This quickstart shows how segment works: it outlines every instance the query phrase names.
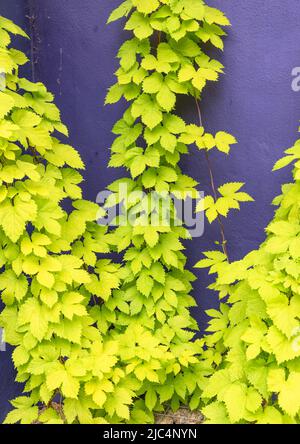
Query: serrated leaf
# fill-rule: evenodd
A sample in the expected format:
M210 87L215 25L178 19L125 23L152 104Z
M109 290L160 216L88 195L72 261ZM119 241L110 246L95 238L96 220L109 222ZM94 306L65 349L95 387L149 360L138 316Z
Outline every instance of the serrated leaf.
M151 411L153 410L156 404L157 400L157 395L154 389L149 389L146 394L145 399L145 403L147 408Z
M163 109L169 112L170 111L174 108L176 101L176 95L165 85L164 84L156 96L159 104Z
M150 294L154 283L152 278L145 272L141 274L137 280L137 287L140 292L145 296L148 297Z
M11 110L14 106L15 102L12 97L11 97L3 92L0 92L0 117L1 119L7 115Z
M221 131L216 134L215 139L216 145L219 151L223 152L227 154L228 154L230 150L230 146L237 143L237 142L236 138L229 134Z
M107 21L107 23L110 23L116 21L125 16L127 16L132 8L132 0L125 0L124 2L111 13Z

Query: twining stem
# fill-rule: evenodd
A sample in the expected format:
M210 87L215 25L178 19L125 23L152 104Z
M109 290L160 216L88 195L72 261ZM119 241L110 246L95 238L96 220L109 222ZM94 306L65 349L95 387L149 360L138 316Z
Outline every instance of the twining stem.
M217 191L214 178L213 171L209 155L206 149L205 151L205 156L209 172L210 180L211 187L213 195L213 198L215 202L216 203L218 199ZM228 262L230 262L227 245L227 240L225 235L225 231L222 219L220 215L218 213L217 220L220 228L220 232L222 240L222 243L221 243L223 251L226 256ZM201 111L199 102L196 96L195 99L197 110L199 120L199 124L202 128L203 127L203 123Z
M35 33L36 20L37 18L35 12L35 6L33 1L29 0L28 5L28 13L25 17L29 20L30 40L31 65L31 69L32 81L35 82L36 80L35 70L36 60L36 31Z

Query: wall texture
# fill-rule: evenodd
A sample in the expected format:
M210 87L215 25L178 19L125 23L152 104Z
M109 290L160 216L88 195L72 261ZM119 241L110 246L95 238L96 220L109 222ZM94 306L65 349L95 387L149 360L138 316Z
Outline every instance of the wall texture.
M8 400L15 398L19 393L21 388L19 384L14 383L15 374L11 358L11 349L7 346L5 351L0 352L0 423L1 423L10 409L10 405ZM6 0L1 2L0 7L0 14L13 20L22 27L27 29L27 21L26 16L28 13L26 2L22 1ZM21 49L30 52L30 45L23 39L17 38L14 43ZM27 75L30 75L30 67L26 67L25 71Z
M209 86L206 92L202 107L206 128L212 131L225 130L235 135L239 142L228 160L222 156L211 157L218 184L235 180L246 182L247 189L257 202L243 205L241 213L232 214L225 224L230 254L233 259L238 259L252 249L257 247L264 238L264 228L272 217L271 201L280 191L280 185L290 179L289 170L271 173L273 164L296 139L300 110L300 94L291 90L291 70L300 65L300 9L298 0L285 0L283 9L282 0L208 0L209 5L221 8L228 16L232 23L225 45L225 53L217 55L225 65L226 74L218 84ZM71 142L81 152L87 167L85 175L85 196L93 200L100 191L120 174L119 170L107 169L109 147L113 139L110 130L113 124L122 114L123 105L104 108L103 104L106 91L113 81L113 73L117 66L115 56L119 46L126 36L122 31L120 22L106 27L105 23L111 9L118 4L118 0L31 0L31 5L37 17L34 35L36 51L35 79L44 81L55 94L64 119L70 129ZM7 399L11 398L18 387L13 384L13 372L7 352L1 355L0 378L0 417L8 409ZM183 170L200 182L199 189L209 192L208 175L202 152L194 150L183 162ZM194 313L203 329L206 320L204 310L217 304L217 300L206 288L208 282L205 271L199 273L194 293L200 306ZM213 241L219 237L216 227L206 226L204 237L186 243L190 268L199 258L202 250L213 248ZM16 20L20 25L24 25L24 10L25 0L2 0L0 14ZM186 101L180 104L178 111L192 121L197 121L193 101Z

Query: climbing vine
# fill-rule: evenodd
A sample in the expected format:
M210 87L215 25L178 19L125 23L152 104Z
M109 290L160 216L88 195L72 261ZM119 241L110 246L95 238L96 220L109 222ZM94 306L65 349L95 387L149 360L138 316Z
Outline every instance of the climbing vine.
M111 14L109 22L127 16L125 28L133 34L122 46L118 54L120 66L116 74L118 82L109 89L106 104L116 103L124 97L129 104L123 116L115 125L110 167L126 167L130 174L108 186L111 193L105 204L106 210L122 203L121 210L109 231L95 222L103 213L96 205L82 199L80 170L84 166L77 151L59 140L59 133L68 134L51 95L42 83L33 83L19 76L19 69L27 60L23 54L10 47L10 33L26 36L22 30L4 18L0 18L0 58L6 74L6 88L0 93L1 201L0 206L1 266L0 287L5 307L1 315L1 324L5 329L6 341L15 347L13 358L19 382L25 383L24 395L12 401L14 408L5 421L9 423L141 423L154 422L154 411L163 411L165 402L175 410L183 403L197 409L211 369L211 351L203 353L203 340L193 340L198 326L188 310L196 304L190 294L195 276L186 269L183 241L191 236L177 213L174 200L198 199L197 182L181 171L179 161L193 143L204 152L209 166L208 151L214 148L226 154L237 140L222 130L213 136L204 131L199 104L202 91L208 81L216 81L224 67L204 54L201 44L209 42L222 50L223 26L230 25L223 13L199 0L126 0ZM227 250L221 217L250 197L239 191L243 184L226 184L216 189L211 166L209 170L213 195L204 199L206 214L210 222L218 220L221 231L221 246L225 255ZM175 111L179 94L188 95L196 103L200 118L198 125L186 123ZM124 258L121 265L98 256L116 250ZM71 201L73 208L70 212L63 208ZM204 207L200 201L198 211ZM125 200L122 192L127 189Z
M281 195L274 200L274 204L279 206L274 218L267 228L267 238L257 251L253 251L242 260L229 265L225 263L212 263L212 272L217 274L217 278L212 288L220 293L220 298L228 297L229 304L222 304L220 311L211 310L210 330L212 334L207 340L216 368L208 381L203 393L204 401L208 404L203 410L209 422L216 423L289 424L299 423L300 400L299 391L300 372L299 367L300 349L299 345L300 317L299 292L300 257L299 190L299 175L300 141L298 140L293 147L286 151L286 155L276 163L274 170L282 168L291 163L296 161L293 173L294 182L283 186Z
M110 389L103 377L117 361L116 347L113 343L104 345L100 332L94 325L89 306L91 297L100 293L106 297L112 288L117 287L120 277L119 266L111 264L109 260L97 260L97 254L109 252L109 247L104 237L105 228L95 224L96 216L101 214L97 205L82 199L80 184L82 177L77 170L84 166L79 155L71 146L61 143L58 138L60 133L67 135L67 128L61 123L59 110L53 103L53 97L42 83L33 83L19 76L19 67L27 62L26 55L10 47L11 40L10 33L27 37L20 28L7 19L0 17L0 64L6 78L0 96L0 167L1 195L0 214L1 270L0 281L1 297L5 307L1 314L1 325L5 330L5 341L14 347L12 358L17 371L17 381L25 384L24 394L11 402L15 408L7 416L6 423L20 422L24 424L34 422L57 423L78 421L91 423L101 421L92 412L97 410L97 397L93 401L91 387L97 377ZM88 290L92 284L92 270L102 275L92 296ZM63 208L63 203L72 202L73 211L67 213ZM100 372L99 355L103 361Z
M110 16L109 23L126 16L125 30L132 31L133 36L122 45L118 53L120 65L116 73L117 81L109 90L106 100L106 104L113 104L124 98L129 104L122 118L114 125L113 132L117 136L113 144L110 166L126 168L131 176L116 181L109 187L112 193L106 204L107 209L123 201L121 189L127 188L130 197L123 202L125 209L118 219L121 223L109 236L110 243L115 245L118 252L124 252L124 265L127 275L120 288L115 294L113 308L119 308L108 327L120 332L128 328L140 330L142 324L165 347L167 360L161 355L159 361L150 360L143 368L142 375L137 371L141 363L136 359L136 368L131 368L137 377L144 381L140 393L145 395L145 409L158 410L165 401L170 402L173 409L187 402L193 410L200 405L200 394L211 371L211 359L203 359L202 340L192 341L196 325L189 312L194 302L189 294L194 276L185 268L186 260L182 240L188 238L189 234L183 223L178 226L178 217L171 195L184 201L187 197L198 198L197 182L183 173L179 165L182 155L188 154L189 147L195 145L205 153L213 194L198 202L197 208L199 212L205 210L209 222L218 221L221 232L221 245L223 252L208 252L207 257L226 258L228 254L222 218L233 208L238 210L240 202L253 200L249 195L240 190L244 183L230 183L216 188L208 152L214 148L227 155L232 145L236 143L235 138L226 132L220 131L215 136L204 131L200 108L201 94L208 81L217 81L224 68L221 63L208 57L202 50L203 43L210 42L219 49L223 49L222 38L225 34L221 26L228 26L229 22L222 12L208 6L202 0L152 0L147 2L139 0L126 0ZM189 96L197 106L198 124L190 124L184 121L175 110L179 94ZM152 196L162 196L169 204L168 221L159 205L160 199ZM107 313L107 304L100 307L101 312ZM131 219L132 214L136 216L132 224Z

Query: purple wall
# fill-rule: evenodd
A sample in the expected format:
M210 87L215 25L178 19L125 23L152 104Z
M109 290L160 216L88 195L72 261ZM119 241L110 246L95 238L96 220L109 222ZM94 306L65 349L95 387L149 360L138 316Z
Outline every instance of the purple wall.
M7 347L5 352L0 350L0 421L1 423L10 409L10 405L7 401L14 398L19 394L21 385L14 383L15 373L11 358L11 348ZM28 12L26 2L23 1L1 0L0 14L15 21L18 24L27 30L27 21L25 17ZM20 38L16 38L14 42L19 48L29 53L30 49L28 42ZM30 72L29 67L25 67L25 74L30 76Z
M207 89L202 109L207 128L212 131L225 130L233 133L240 140L229 159L222 155L213 156L213 163L216 177L219 184L229 181L246 181L248 191L256 198L255 204L245 204L240 213L233 213L226 223L226 229L231 257L237 259L252 249L257 247L264 237L264 228L272 216L273 210L270 204L273 198L280 190L281 183L289 179L289 170L271 174L273 163L281 156L283 149L289 147L296 138L300 109L300 95L291 90L291 69L300 65L300 9L298 0L286 0L284 9L281 0L242 0L238 3L233 0L210 0L209 4L223 9L233 23L225 43L225 55L218 53L226 68L226 74L218 84L212 85ZM121 116L123 105L107 107L103 106L106 91L113 81L113 73L117 67L116 52L127 34L122 32L121 22L106 27L105 23L113 4L117 5L119 0L36 0L40 40L37 77L45 82L51 90L55 92L57 101L63 113L63 117L70 129L71 140L82 154L87 166L85 189L87 198L95 199L96 194L121 173L116 169L106 169L109 158L109 147L113 139L110 130L114 122ZM202 152L194 150L183 161L184 170L200 182L200 188L208 192L208 175ZM213 242L218 236L216 228L207 226L204 237L188 243L187 249L191 267L204 249L213 248ZM200 278L196 285L195 293L201 309L196 314L202 325L204 320L203 309L214 304L213 298L205 289L206 271L198 273ZM181 104L180 111L191 121L196 119L193 101L189 100Z
M211 156L218 185L228 181L245 181L248 190L257 202L244 205L240 213L233 213L225 224L230 254L233 259L238 259L252 249L257 247L264 237L264 228L272 217L273 210L269 203L279 193L281 184L291 178L288 170L271 174L273 164L296 138L300 111L300 93L293 92L291 86L291 70L300 64L300 11L299 0L286 0L283 7L282 0L208 0L209 5L222 8L233 24L225 43L225 54L216 54L225 64L226 74L219 83L208 88L202 105L202 109L207 129L212 131L225 130L235 135L239 142L228 159L222 155ZM85 188L85 196L95 200L95 194L120 175L120 171L106 168L109 158L109 147L113 139L110 130L114 122L121 116L123 105L104 108L103 104L106 91L113 81L113 73L118 65L115 56L120 45L126 36L122 31L120 21L107 27L105 23L112 5L118 5L118 0L32 0L38 16L36 31L37 54L36 79L44 81L56 95L57 102L62 111L63 119L69 126L71 141L81 153L87 166ZM208 191L208 175L202 152L194 150L183 161L183 170L199 181L201 190ZM205 271L198 273L199 278L195 286L195 294L200 308L195 311L195 315L203 328L206 318L202 311L218 303L213 295L205 289L208 282ZM201 251L214 248L213 241L219 236L216 227L207 226L203 237L187 244L190 268L199 259ZM25 4L25 0L2 0L1 14L14 18L22 25L23 21L22 15L17 14L16 6ZM181 104L180 111L190 121L197 121L192 99ZM1 377L0 390L3 385L3 377L7 386L12 382L11 368L7 362L0 366L7 376ZM2 412L9 392L0 393ZM14 388L10 386L9 397Z

